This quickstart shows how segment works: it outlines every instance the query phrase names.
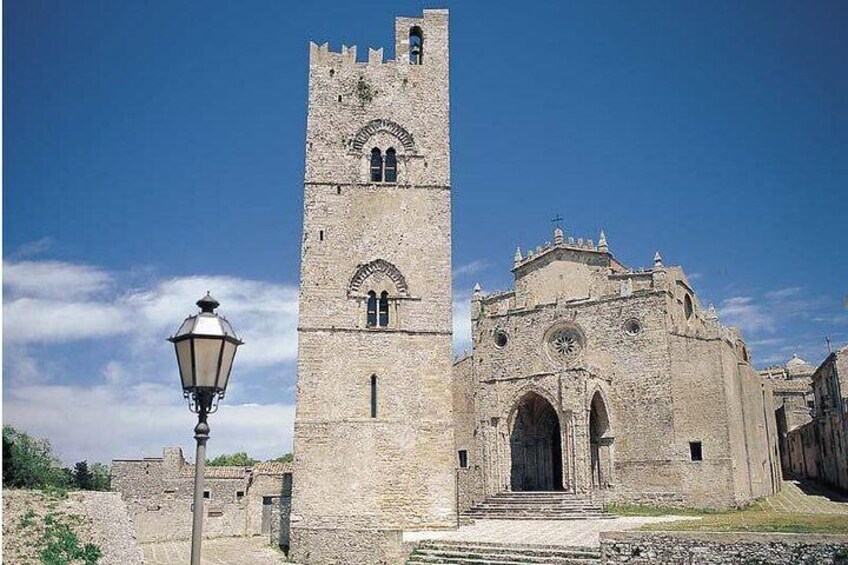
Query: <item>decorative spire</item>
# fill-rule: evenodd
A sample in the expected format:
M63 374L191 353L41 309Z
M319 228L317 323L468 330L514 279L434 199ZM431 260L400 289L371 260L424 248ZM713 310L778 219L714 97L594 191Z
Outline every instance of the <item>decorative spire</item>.
M598 250L602 252L609 252L609 248L603 228L600 232L598 243Z
M561 227L557 226L554 230L553 235L554 233L554 244L559 245L563 244L564 240L564 233Z
M713 304L711 303L710 303L705 314L705 319L710 320L718 320L718 314Z
M475 297L479 297L481 293L481 286L478 281L478 283L475 283L474 287L473 288L473 293Z
M662 258L659 252L660 251L657 251L654 257L654 264L655 268L661 268L663 267L663 263Z
M518 248L517 246L514 257L514 262L517 263L523 260L522 254L519 246Z

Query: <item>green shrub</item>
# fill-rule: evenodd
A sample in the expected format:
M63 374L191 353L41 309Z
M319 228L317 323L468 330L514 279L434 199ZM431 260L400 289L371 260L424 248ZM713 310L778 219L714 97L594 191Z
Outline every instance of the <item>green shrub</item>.
M41 552L41 560L43 565L69 565L80 560L86 565L96 565L102 556L102 552L98 546L90 543L82 545L76 534L67 523L63 522L57 515L51 513L45 516L44 523L46 527L41 541L44 547Z

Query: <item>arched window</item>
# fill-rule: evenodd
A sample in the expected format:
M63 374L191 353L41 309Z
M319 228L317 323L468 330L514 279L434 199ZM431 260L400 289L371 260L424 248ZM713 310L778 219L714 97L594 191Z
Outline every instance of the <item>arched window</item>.
M416 65L422 64L423 60L423 34L421 28L417 26L410 28L409 43L409 59L411 64Z
M367 327L375 327L377 324L377 299L376 294L373 290L368 293L367 306Z
M390 148L386 150L384 176L385 181L392 183L397 182L397 165L396 152L394 148Z
M388 326L389 316L388 293L385 291L383 291L380 296L379 303L379 326L384 327Z
M382 182L383 178L383 158L379 148L373 148L371 152L370 168L371 174L371 182Z
M686 294L684 300L684 311L686 319L690 319L694 311L693 304L692 300L689 294Z
M377 376L373 374L370 378L370 418L377 418Z

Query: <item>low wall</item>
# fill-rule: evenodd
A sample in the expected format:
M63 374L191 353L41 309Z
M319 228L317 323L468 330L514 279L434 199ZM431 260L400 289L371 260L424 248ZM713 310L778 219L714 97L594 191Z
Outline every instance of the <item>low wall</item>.
M162 541L190 539L192 530L192 505L190 501L176 500L164 500L157 503L152 502L128 504L139 542L146 543ZM245 503L225 503L205 502L203 530L204 538L228 537L249 535L247 528L248 510Z
M405 562L411 551L411 546L403 544L401 530L314 528L305 528L291 525L291 545L289 555L290 560L301 565L396 565Z
M38 491L3 489L3 563L41 563L40 552L46 544L43 537L48 516L70 527L79 540L80 546L91 542L100 548L102 556L99 562L105 564L138 565L143 564L143 556L132 527L125 503L117 493L80 491L69 493L66 498L50 497Z
M605 532L600 534L601 565L614 565L625 563L629 565L658 564L727 565L741 563L748 565L808 565L848 564L848 535L836 535L765 533L660 532Z

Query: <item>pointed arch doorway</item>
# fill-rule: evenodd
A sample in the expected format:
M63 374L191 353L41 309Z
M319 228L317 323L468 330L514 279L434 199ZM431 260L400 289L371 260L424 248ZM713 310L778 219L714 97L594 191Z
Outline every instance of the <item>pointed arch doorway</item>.
M590 407L589 428L591 476L591 485L593 489L600 489L609 487L611 480L612 465L611 448L614 439L611 433L608 411L600 392L596 391L592 398Z
M560 422L555 409L547 400L538 394L531 392L524 395L517 404L510 437L511 453L511 491L548 491L563 490L562 448Z

